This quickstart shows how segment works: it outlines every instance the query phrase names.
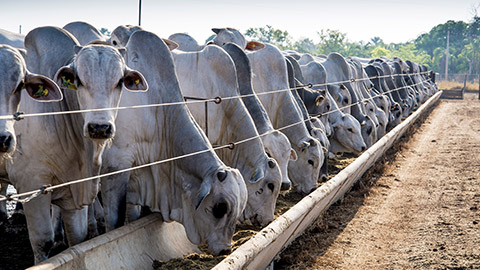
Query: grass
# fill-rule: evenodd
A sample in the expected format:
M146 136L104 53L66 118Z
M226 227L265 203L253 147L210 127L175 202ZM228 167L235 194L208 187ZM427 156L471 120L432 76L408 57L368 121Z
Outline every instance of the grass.
M437 84L439 89L444 90L462 89L464 84L462 83L464 82L448 81L439 81ZM466 82L466 90L478 90L479 88L479 84L477 83Z

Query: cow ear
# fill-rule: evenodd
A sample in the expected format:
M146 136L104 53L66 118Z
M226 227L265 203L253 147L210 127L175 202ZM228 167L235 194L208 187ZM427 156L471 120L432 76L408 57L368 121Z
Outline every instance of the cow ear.
M295 150L294 149L290 149L290 160L295 161L297 160L297 154Z
M28 73L25 77L25 89L29 95L29 96L38 101L44 102L59 101L63 100L63 95L60 89L56 83L52 80L42 75L32 74Z
M211 30L216 34L217 34L222 30L225 28L212 28Z
M249 180L249 183L256 183L265 178L264 173L262 169L256 168L251 177Z
M324 96L320 95L315 99L315 103L317 107L318 107L323 100L324 100Z
M179 47L179 45L175 42L168 39L163 39L162 37L162 39L169 49L171 51Z
M59 69L54 77L57 83L61 88L65 89L67 88L71 90L77 90L77 82L75 72L73 68L69 66L65 66Z
M195 206L196 211L201 204L208 194L210 194L212 185L211 184L206 178L202 183L198 192L197 195Z
M128 69L125 72L123 79L124 85L127 90L132 91L140 91L144 92L148 90L148 84L146 80L143 75L139 72L134 70Z
M251 51L257 51L265 48L265 45L263 43L254 41L249 41L246 45L245 49Z

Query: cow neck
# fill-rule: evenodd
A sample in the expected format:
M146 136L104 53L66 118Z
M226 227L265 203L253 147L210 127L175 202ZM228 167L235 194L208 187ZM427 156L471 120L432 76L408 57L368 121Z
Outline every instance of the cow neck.
M257 131L261 134L274 129L267 114L265 109L256 95L253 95L254 93L252 82L252 72L249 60L247 55L237 46L230 45L225 48L227 52L232 58L234 62L237 73L237 78L238 88L240 95L251 95L246 97L242 97L242 100L246 107L254 122Z

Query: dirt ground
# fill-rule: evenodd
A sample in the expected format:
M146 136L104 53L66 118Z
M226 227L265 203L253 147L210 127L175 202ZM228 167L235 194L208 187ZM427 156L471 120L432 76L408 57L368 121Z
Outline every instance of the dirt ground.
M397 154L391 153L386 159L385 165L371 173L344 198L343 202L330 208L322 219L305 234L297 239L280 257L274 269L480 269L480 151L480 102L477 94L465 93L465 100L441 100L436 108Z

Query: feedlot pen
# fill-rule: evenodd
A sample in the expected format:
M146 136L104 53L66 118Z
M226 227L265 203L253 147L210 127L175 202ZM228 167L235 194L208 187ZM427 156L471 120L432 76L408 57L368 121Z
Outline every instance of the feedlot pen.
M325 216L321 218L281 254L277 258L274 264L274 269L423 269L480 269L480 228L478 224L480 220L480 169L478 165L480 160L480 104L475 93L466 93L463 100L442 100L409 140L403 139L402 147L398 147L400 142L395 143L393 149L387 153L385 166L377 166L366 174L360 182L351 192L347 193L341 203L330 208ZM29 257L28 252L11 252L0 263L0 268L21 269L30 265L23 256ZM13 247L13 243L28 247L28 242L22 245L18 234L10 234L14 230L23 230L7 226L9 233L0 235L13 236L17 239L2 239L4 252Z
M275 269L480 269L480 102L476 93L466 93L463 100L442 100L409 140L403 144L401 151L388 157L384 167L364 178L362 183L346 196L343 202L330 208L325 217L284 251L280 260L275 265Z

